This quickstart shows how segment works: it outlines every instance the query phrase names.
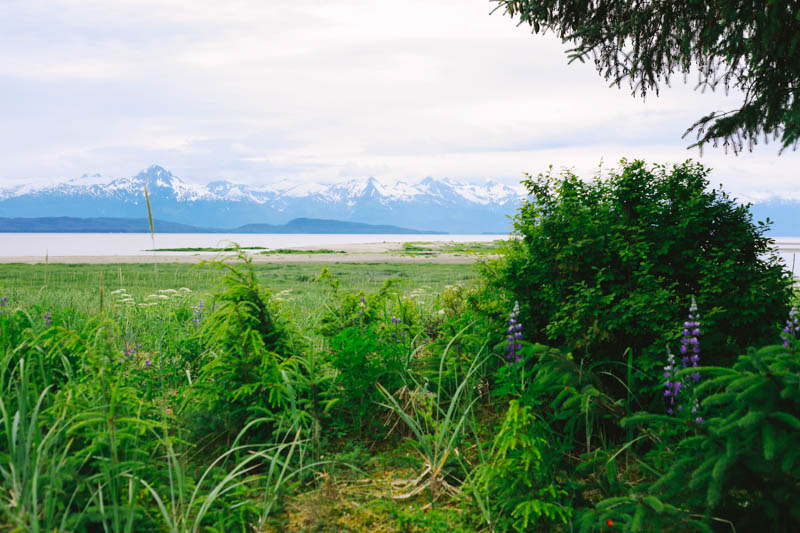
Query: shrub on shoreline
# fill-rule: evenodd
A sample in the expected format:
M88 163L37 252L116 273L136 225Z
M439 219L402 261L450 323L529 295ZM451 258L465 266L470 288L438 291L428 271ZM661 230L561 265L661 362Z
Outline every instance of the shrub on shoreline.
M556 176L550 172L525 180L530 195L515 217L514 226L518 239L512 240L509 254L494 265L494 284L508 289L522 306L522 315L533 341L562 346L592 361L621 362L625 348L634 349L634 365L649 374L663 362L664 345L679 338L675 328L693 295L704 313L707 364L728 364L748 346L772 343L776 325L788 312L792 281L765 235L768 225L753 222L748 206L739 206L724 191L708 188L708 169L692 161L670 167L623 160L619 169L589 183L567 170ZM608 370L625 379L614 367Z

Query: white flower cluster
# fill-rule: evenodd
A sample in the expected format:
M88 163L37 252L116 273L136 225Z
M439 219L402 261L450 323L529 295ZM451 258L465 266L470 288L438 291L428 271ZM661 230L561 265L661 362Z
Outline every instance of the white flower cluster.
M190 288L184 287L177 289L162 289L153 294L148 295L143 299L146 301L137 303L133 296L127 293L126 289L122 288L112 291L110 294L117 297L116 304L135 306L140 308L145 307L151 307L156 306L163 302L171 299L184 297L192 292Z

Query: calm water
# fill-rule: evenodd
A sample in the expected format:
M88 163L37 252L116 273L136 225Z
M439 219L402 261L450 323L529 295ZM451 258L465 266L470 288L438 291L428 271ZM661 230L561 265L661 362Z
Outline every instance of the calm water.
M795 277L800 277L800 237L774 237L775 243L779 250L779 254L782 258L787 266L788 269L792 271Z
M348 244L419 241L432 242L449 241L462 242L491 241L506 238L502 235L418 235L333 234L329 235L313 234L168 234L164 233L155 235L155 248L185 248L222 247L234 242L244 247L259 246L271 249L315 246L333 248L337 245ZM150 234L38 233L0 233L0 256L8 257L39 256L102 256L125 255L152 255L146 250L153 249Z

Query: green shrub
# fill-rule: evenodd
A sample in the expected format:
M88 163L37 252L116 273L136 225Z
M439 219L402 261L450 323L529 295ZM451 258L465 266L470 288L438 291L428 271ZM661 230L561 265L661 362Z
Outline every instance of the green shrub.
M521 304L526 339L566 347L579 359L624 363L624 350L629 347L635 352L634 365L656 379L664 358L664 345L678 338L681 320L693 294L703 312L704 363L725 364L748 346L771 343L776 339L775 325L787 315L791 280L765 235L768 225L754 223L747 206L739 206L722 190L708 190L707 169L690 161L672 168L622 160L620 169L594 181L583 181L567 170L557 177L549 173L525 180L530 196L517 213L514 224L517 237L506 257L487 269L485 275L494 286L510 291ZM606 368L615 376L606 378L611 383L626 381L623 365Z
M559 488L549 462L555 459L547 440L547 433L540 427L529 406L522 406L518 400L512 400L505 415L502 426L496 435L487 461L478 467L474 483L476 490L484 493L487 508L491 523L497 531L528 531L537 530L552 531L554 524L567 523L573 511L568 504L566 491Z
M249 257L241 251L236 258L243 263L243 268L224 262L216 262L211 265L226 270L218 289L211 299L211 313L203 320L202 332L207 348L206 358L198 385L199 399L206 403L207 415L214 419L221 430L230 435L240 431L248 419L256 414L263 415L264 411L282 404L285 397L283 379L280 374L280 367L294 352L294 337L279 312L278 303L273 300L269 291L258 282Z
M404 346L386 338L382 338L373 327L356 328L352 327L342 331L331 340L331 363L338 372L336 382L339 399L336 421L346 429L355 430L360 434L374 435L380 428L382 420L374 415L377 408L375 404L381 398L375 385L379 383L392 392L402 385L401 377L405 352Z

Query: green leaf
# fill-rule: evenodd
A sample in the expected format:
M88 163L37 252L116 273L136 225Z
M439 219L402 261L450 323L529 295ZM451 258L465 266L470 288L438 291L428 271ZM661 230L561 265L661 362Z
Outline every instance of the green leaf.
M763 454L766 461L770 461L774 459L776 451L776 440L773 427L768 421L762 425Z
M660 499L659 499L654 496L650 495L643 498L643 502L650 506L656 513L660 514L664 511L664 506Z
M768 415L769 418L779 421L791 427L792 429L800 431L800 419L791 414L783 412L775 412Z

